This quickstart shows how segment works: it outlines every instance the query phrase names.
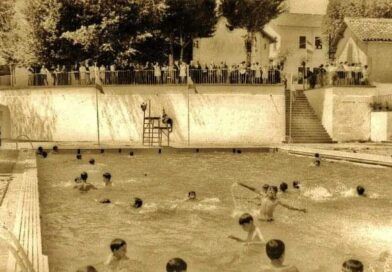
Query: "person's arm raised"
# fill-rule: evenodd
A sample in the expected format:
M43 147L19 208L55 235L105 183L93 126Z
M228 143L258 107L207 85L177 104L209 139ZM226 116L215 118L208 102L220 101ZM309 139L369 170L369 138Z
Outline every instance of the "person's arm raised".
M256 193L262 195L262 193L258 190L256 188L252 187L240 182L237 183L237 184L243 187Z

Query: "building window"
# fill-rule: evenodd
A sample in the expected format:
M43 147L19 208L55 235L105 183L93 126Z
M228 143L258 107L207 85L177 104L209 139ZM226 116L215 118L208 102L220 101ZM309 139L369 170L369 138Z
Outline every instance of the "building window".
M322 39L319 37L315 37L315 48L318 49L322 49Z
M299 48L302 49L306 49L306 36L300 36L299 39Z

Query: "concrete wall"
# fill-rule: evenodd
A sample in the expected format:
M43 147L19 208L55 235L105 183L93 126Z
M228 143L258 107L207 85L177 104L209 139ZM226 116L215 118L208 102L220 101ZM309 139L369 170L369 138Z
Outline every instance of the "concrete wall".
M322 123L332 138L334 140L339 142L369 140L371 136L371 109L370 104L377 93L377 88L369 87L335 87L323 89L311 90L305 92L309 102L322 122Z
M190 109L189 113L190 139L192 145L211 144L230 145L234 144L253 145L283 142L285 135L285 118L283 86L197 86L198 94L190 90L189 101ZM8 107L10 113L11 127L10 138L15 138L19 135L26 135L33 140L46 141L96 141L97 135L95 88L50 88L11 90L0 92L0 104ZM143 116L140 107L141 103L150 100L151 104L152 115L160 116L163 108L174 121L174 129L171 135L171 143L181 145L188 143L188 92L186 86L114 86L105 88L105 94L99 94L99 109L101 140L108 142L128 142L132 144L140 144L142 139Z
M387 141L391 141L392 139L392 112L372 112L371 115L371 140L376 142Z
M371 70L370 71L369 77L371 81L379 82L384 83L392 83L392 43L388 42L368 42L368 53Z

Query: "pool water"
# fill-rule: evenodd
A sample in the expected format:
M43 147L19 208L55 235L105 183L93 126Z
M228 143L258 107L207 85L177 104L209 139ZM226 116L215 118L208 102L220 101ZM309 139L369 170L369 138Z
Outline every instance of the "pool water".
M89 264L96 264L99 269L110 253L109 244L115 238L122 238L128 242L128 254L131 258L140 260L150 272L164 271L166 262L173 257L180 257L187 261L190 271L258 271L261 265L268 262L263 248L255 252L245 251L243 245L227 238L228 234L245 238L246 234L237 223L238 218L232 216L234 207L231 189L233 183L239 181L255 187L266 183L278 185L282 180L290 184L289 192L278 196L283 202L309 210L306 214L288 210L279 206L275 212L275 223L257 222L266 240L277 238L286 243L286 262L297 266L300 271L339 271L342 261L352 257L360 259L367 266L375 262L382 251L389 250L392 244L392 192L390 179L392 172L391 168L373 168L345 163L323 162L320 168L310 166L312 159L288 155L284 153L248 153L236 154L221 152L181 153L161 154L135 151L135 156L108 152L101 154L90 151L83 153L83 161L76 160L74 154L50 154L47 159L38 158L38 166L44 253L49 255L50 271L75 271L78 267ZM100 189L83 194L72 188L74 179L83 171L88 171L89 181ZM144 199L144 208L137 212L128 205L134 196ZM107 171L111 173L114 185L111 189L103 188L102 173ZM369 197L356 197L353 190L359 183L365 187ZM199 202L183 202L190 190L197 191ZM302 190L294 190L291 185L292 180L301 180ZM94 201L104 197L110 199L117 204L101 204ZM91 166L88 162L89 158L95 158L96 164Z

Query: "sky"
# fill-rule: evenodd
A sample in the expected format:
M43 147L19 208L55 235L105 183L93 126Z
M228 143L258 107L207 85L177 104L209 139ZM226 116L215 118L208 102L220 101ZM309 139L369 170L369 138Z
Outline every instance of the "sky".
M328 0L289 0L290 4L290 12L295 13L302 13L321 14L325 14L328 2Z

